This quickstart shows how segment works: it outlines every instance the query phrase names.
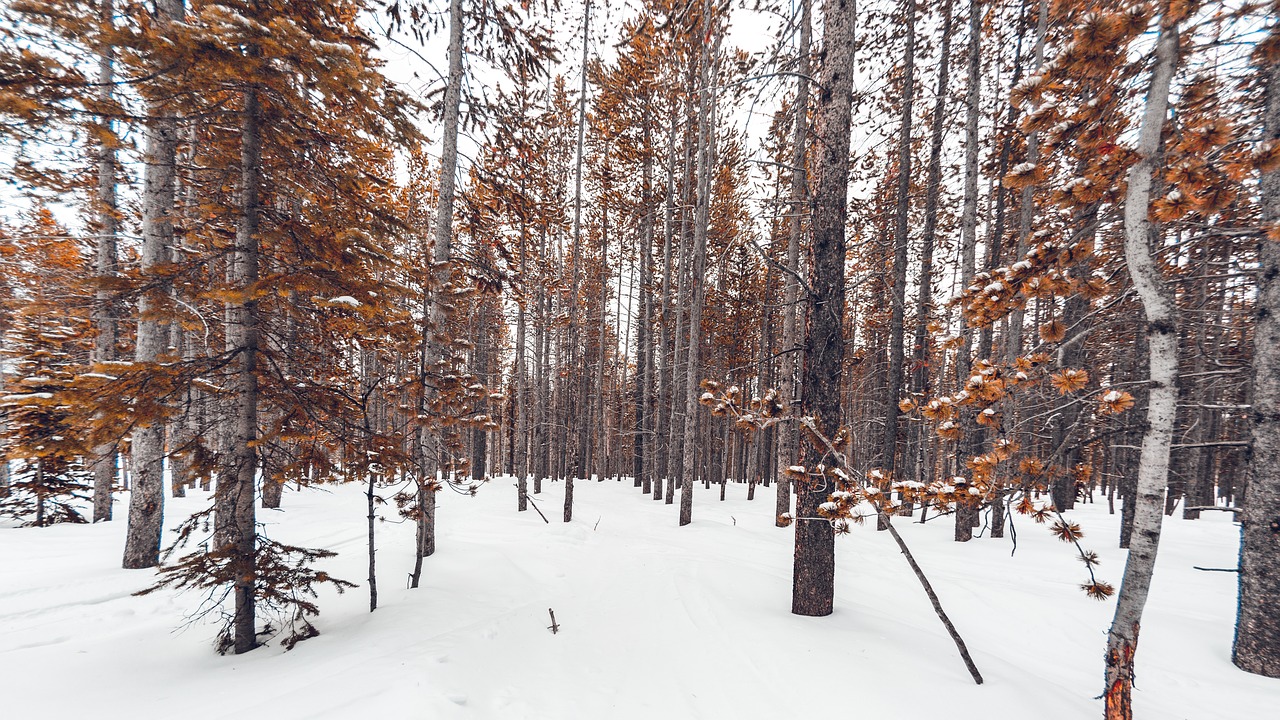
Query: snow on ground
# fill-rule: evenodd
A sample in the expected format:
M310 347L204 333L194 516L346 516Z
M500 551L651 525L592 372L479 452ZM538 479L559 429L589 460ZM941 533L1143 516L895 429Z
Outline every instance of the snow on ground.
M199 598L166 592L138 599L129 594L149 584L154 572L119 570L127 500L117 502L118 521L104 525L0 530L0 712L4 718L274 718L588 719L870 717L886 719L1068 719L1101 717L1102 653L1114 602L1088 599L1077 587L1086 573L1069 548L1023 517L1015 518L1019 545L1013 558L1009 539L952 543L950 519L900 526L987 680L975 687L914 577L888 536L867 525L838 540L836 612L828 618L803 618L789 614L792 531L773 528L771 488L750 504L743 485L730 486L728 502L698 488L693 526L678 528L676 508L643 497L626 482L578 482L573 524L559 523L562 484L550 483L536 501L553 523L545 525L535 512L516 513L513 480L495 480L473 498L442 492L437 555L426 560L423 588L407 590L414 530L410 524L379 524L380 609L367 613L364 499L355 485L285 493L283 511L259 511L277 539L339 551L323 568L363 586L340 596L327 591L321 596L320 636L284 653L276 643L240 657L213 654L211 624L179 628ZM1168 519L1138 655L1136 717L1143 719L1227 720L1276 717L1280 682L1239 672L1230 663L1236 575L1191 568L1235 566L1239 530L1221 512L1197 522ZM1124 555L1113 546L1119 520L1098 503L1072 513L1086 531L1085 545L1102 555L1100 577L1119 585ZM169 525L208 502L200 491L169 503ZM562 631L552 635L547 609L553 608Z

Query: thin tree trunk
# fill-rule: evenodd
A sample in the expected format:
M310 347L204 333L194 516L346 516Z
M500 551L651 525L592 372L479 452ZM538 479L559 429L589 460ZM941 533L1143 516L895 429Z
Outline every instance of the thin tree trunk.
M1134 661L1140 624L1151 581L1159 541L1168 476L1169 455L1178 394L1177 311L1151 249L1148 216L1152 176L1157 167L1161 135L1167 112L1170 87L1178 61L1178 31L1176 22L1161 18L1153 68L1136 150L1139 160L1130 170L1124 210L1126 264L1136 292L1146 313L1150 380L1146 431L1143 438L1134 503L1134 532L1107 644L1106 665L1105 716L1107 720L1131 720Z
M921 240L922 246L918 296L916 306L916 323L913 347L915 355L911 386L913 393L922 395L927 392L930 377L934 374L930 364L930 355L927 343L928 327L931 317L933 268L932 263L934 249L942 171L941 160L948 92L953 14L953 0L945 0L941 10L943 17L936 97L931 120L929 159L926 184L925 219ZM930 478L928 455L928 438L923 429L916 435L921 454L909 457L913 466L912 479L927 482ZM904 515L911 516L911 506L906 503Z
M789 223L783 316L783 327L780 390L782 400L789 408L798 406L796 379L801 365L798 318L800 306L800 250L803 228L803 219L808 203L807 143L809 95L810 52L812 29L811 0L801 0L797 71L798 77L793 125L790 201L788 205ZM799 455L798 430L790 423L779 426L777 433L778 442L775 522L778 527L785 527L787 523L783 516L791 513L791 482L785 470L797 462Z
M114 292L105 286L109 279L114 279L118 272L117 236L118 230L118 213L116 170L117 162L115 147L105 142L99 149L97 173L97 243L95 263L95 273L98 284L94 308L97 334L94 339L94 359L100 363L117 360L117 312L113 299ZM93 523L112 520L113 492L116 476L116 450L114 444L103 444L94 449L92 468L94 476L93 505ZM113 104L114 46L104 43L99 59L99 100L106 109ZM114 6L112 0L102 0L100 7L100 21L106 26L113 22ZM110 137L111 118L103 116L104 136ZM0 473L8 473L7 462L0 461Z
M443 131L440 180L437 201L432 253L433 285L428 317L429 325L426 345L427 353L425 367L429 370L436 367L443 360L444 350L440 342L447 320L443 301L437 298L445 292L451 278L451 251L453 210L456 188L457 147L463 73L462 62L463 13L461 0L450 0L449 11L448 75L444 100ZM419 558L434 554L435 544L436 509L435 494L440 488L437 480L439 456L438 437L424 449L425 472L420 472L419 483L418 544L417 551ZM410 585L416 588L419 574L415 560L415 575ZM428 383L423 392L430 393L432 388Z
M241 121L240 210L228 275L229 284L237 291L237 298L226 305L226 330L227 352L233 359L232 389L227 448L227 466L218 481L215 502L215 544L223 551L230 552L235 575L234 652L240 654L256 647L255 612L256 528L255 485L258 463L256 446L258 392L257 369L258 352L257 301L251 294L259 276L258 231L260 211L261 155L260 107L256 88L245 90Z
M655 211L652 194L653 170L653 150L650 129L650 113L646 105L643 125L644 155L642 174L642 200L640 232L641 246L638 259L640 279L640 315L637 325L637 362L635 404L634 472L644 494L648 495L652 491L653 445L648 436L652 422L653 367L654 361L651 332L653 326L652 277L651 269Z
M1018 238L1014 260L1021 260L1026 253L1034 214L1034 186L1029 185L1021 189L1020 201ZM1025 313L1023 305L1017 304L1009 315L1006 356L1010 361L1022 353L1023 326ZM1047 29L1049 6L1049 0L1039 0L1039 4L1034 51L1033 74L1039 74L1043 65L1045 40ZM1039 132L1033 131L1027 135L1027 162L1034 164L1039 161Z
M685 398L682 489L679 522L681 526L691 523L693 487L693 461L697 446L695 434L697 429L699 386L698 380L701 339L701 322L705 297L704 275L712 189L712 176L715 159L715 145L714 128L716 107L714 62L718 56L721 35L712 16L712 0L704 0L703 35L708 41L702 44L700 93L698 118L697 193L692 260L690 272L691 299L685 383Z
M575 415L587 412L587 375L579 369L576 355L579 349L579 330L581 309L579 294L579 274L581 270L581 225L583 161L585 155L586 101L587 97L591 2L587 0L584 6L583 31L583 51L581 69L582 76L579 94L575 170L574 210L572 234L572 260L569 316L570 320L569 335L570 349L568 370L576 380L580 392ZM572 516L574 478L587 472L587 450L589 423L586 418L577 418L576 423L579 429L577 466L566 476L563 522L571 522ZM585 348L583 348L583 359L585 362Z
M879 466L886 471L886 476L892 479L896 466L897 446L900 410L898 404L903 382L906 285L908 256L911 167L912 163L911 141L914 88L914 63L916 12L915 0L905 0L906 37L903 60L902 108L897 152L898 168L894 238L893 282L889 331L887 380L884 392L885 429ZM877 516L877 530L887 530L887 516L882 514Z

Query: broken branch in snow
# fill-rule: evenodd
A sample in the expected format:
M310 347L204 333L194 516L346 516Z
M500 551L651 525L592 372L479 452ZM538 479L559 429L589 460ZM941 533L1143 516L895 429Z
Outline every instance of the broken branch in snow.
M880 512L880 517L909 564L930 600L935 612L943 624L957 648L965 665L977 685L983 684L983 679L968 651L965 643L943 609L937 596L930 583L902 538L897 531L887 514Z

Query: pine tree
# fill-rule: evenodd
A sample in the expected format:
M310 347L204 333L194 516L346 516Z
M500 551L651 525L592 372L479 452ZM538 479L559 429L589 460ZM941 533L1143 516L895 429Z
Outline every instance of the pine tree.
M88 361L88 288L82 280L86 261L80 245L45 207L38 207L10 241L5 242L1 261L13 288L5 299L4 314L8 317L0 362L6 366L1 404L5 415L3 464L16 463L0 501L0 517L12 517L37 528L61 522L84 523L83 503L88 497L90 475L82 460L88 453L83 443L75 408L77 370Z

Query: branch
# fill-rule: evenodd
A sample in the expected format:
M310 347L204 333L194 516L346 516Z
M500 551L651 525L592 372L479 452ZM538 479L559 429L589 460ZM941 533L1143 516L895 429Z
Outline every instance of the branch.
M983 684L983 679L968 651L966 645L940 604L940 600L934 591L930 583L902 538L888 515L882 511L878 511L878 515L903 554L928 596L937 615L945 627L956 646L971 676L978 685Z

